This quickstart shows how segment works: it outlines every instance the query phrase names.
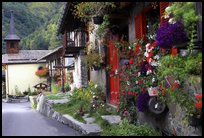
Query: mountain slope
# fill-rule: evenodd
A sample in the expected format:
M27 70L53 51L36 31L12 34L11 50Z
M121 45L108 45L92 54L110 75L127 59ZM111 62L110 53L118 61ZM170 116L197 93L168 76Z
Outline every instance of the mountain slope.
M60 45L59 39L58 41L56 37L56 32L58 20L62 11L64 4L63 2L2 2L2 51L4 54L5 50L5 43L3 40L5 37L9 29L10 10L14 10L14 19L16 31L17 35L21 38L20 47L22 49L52 49Z

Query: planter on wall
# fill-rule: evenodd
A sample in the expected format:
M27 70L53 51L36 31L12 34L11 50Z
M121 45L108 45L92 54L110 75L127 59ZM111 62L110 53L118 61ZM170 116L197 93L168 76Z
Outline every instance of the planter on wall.
M101 16L94 16L93 19L94 24L95 24L99 25L103 23L103 17Z
M163 113L166 107L165 103L163 103L160 99L159 101L158 97L151 97L148 103L149 110L153 113L155 114L159 114Z

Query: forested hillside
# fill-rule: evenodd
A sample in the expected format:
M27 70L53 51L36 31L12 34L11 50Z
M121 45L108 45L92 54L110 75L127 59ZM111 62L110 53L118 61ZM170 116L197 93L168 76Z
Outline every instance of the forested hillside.
M57 39L56 34L57 24L64 5L64 3L62 2L3 2L2 5L2 53L6 52L5 51L5 43L3 40L8 32L9 28L10 12L12 9L14 12L14 19L16 31L17 35L21 38L20 47L22 49L52 49L60 45L60 40Z

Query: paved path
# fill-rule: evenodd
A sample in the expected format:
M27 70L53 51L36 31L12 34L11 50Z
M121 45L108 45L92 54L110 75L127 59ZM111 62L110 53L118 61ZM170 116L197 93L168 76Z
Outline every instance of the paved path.
M26 102L28 103L2 103L2 135L5 136L79 136L80 134L76 131L63 124L39 114L38 112L34 110L30 107L30 103Z

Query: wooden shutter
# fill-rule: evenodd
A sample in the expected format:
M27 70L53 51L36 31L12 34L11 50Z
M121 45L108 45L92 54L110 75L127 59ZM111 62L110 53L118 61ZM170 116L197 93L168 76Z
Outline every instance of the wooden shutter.
M145 36L144 27L144 18L143 13L141 13L135 17L135 35L136 39L141 39L144 34Z
M160 24L162 24L168 21L168 19L163 18L164 13L165 9L165 8L169 6L169 2L160 2Z

